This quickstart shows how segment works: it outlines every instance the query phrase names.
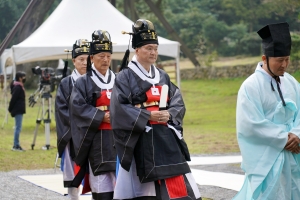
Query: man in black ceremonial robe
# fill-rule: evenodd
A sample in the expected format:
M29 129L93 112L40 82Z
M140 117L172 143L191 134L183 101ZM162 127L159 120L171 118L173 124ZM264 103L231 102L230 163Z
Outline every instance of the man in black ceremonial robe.
M108 32L103 30L96 30L92 35L92 41L90 44L90 52L87 64L87 73L77 79L72 92L70 100L72 119L71 125L73 130L72 134L75 152L75 157L74 161L81 167L79 173L80 175L88 163L89 173L89 182L92 194L94 200L111 200L113 196L113 192L115 183L116 154L115 152L113 136L110 124L110 114L109 110L111 91L114 85L115 75L109 68L111 62L112 44L110 36Z
M61 168L63 172L63 176L64 186L68 188L68 196L73 200L79 200L79 192L77 187L72 186L72 182L75 176L76 172L76 165L73 160L74 156L74 152L70 123L72 119L69 113L69 101L72 89L77 78L82 75L86 73L87 59L89 52L89 44L88 40L84 39L79 39L73 44L72 55L72 60L75 67L72 74L62 79L57 90L57 93L55 101L55 113L57 136L57 140L58 154L61 159Z
M159 69L154 66L158 53L158 39L152 22L140 18L133 26L132 41L132 46L135 50L135 55L127 66L123 64L127 57L124 57L120 72L116 78L111 100L111 120L114 133L115 144L120 165L117 171L117 179L114 194L114 199L131 199L152 200L160 199L164 200L175 199L180 200L201 199L199 190L190 172L190 169L186 161L191 159L185 142L182 137L182 123L185 112L185 106L180 91L175 85L170 82L170 78L163 70ZM168 85L168 90L164 92L164 85ZM164 102L167 106L161 106ZM165 108L164 111L159 106Z

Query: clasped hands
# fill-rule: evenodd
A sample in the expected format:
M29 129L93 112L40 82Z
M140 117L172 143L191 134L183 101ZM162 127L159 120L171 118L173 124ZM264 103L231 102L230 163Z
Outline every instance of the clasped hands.
M288 140L285 146L285 149L293 153L299 154L300 152L300 148L299 146L300 140L298 136L292 133L289 133L288 136Z
M170 119L170 115L168 111L167 110L163 110L161 111L151 111L150 118L151 121L156 121L160 123L165 123Z
M103 118L102 122L109 123L110 123L110 113L108 112L106 112Z

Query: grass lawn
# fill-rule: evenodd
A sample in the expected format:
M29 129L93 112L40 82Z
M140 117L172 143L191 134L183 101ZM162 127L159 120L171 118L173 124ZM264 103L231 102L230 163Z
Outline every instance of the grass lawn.
M6 109L4 105L4 99L1 92L0 105L0 118L1 122L0 135L1 138L0 143L0 171L8 171L20 169L36 169L49 168L54 167L54 163L57 151L56 146L56 136L54 114L53 109L51 115L52 120L50 129L51 133L50 139L51 139L50 145L51 145L49 150L42 150L42 147L46 144L45 137L45 129L43 121L38 130L34 150L31 150L31 145L33 142L34 135L34 131L36 127L36 120L42 116L38 116L38 110L40 106L40 98L37 104L33 107L28 107L28 102L26 102L27 106L26 113L23 117L23 125L22 130L20 136L20 143L22 147L28 151L24 152L20 152L10 151L13 145L14 125L14 120L9 113L7 122L6 124L5 119ZM26 91L26 97L28 98L30 94L34 92L34 90ZM8 101L10 98L10 93L8 96ZM51 102L54 104L54 101ZM54 107L52 106L52 110Z
M196 80L182 81L182 92L186 106L187 111L184 120L184 136L187 143L192 154L206 153L219 153L238 152L239 150L236 139L235 126L235 116L236 98L238 90L244 78L237 79L229 79L207 80Z

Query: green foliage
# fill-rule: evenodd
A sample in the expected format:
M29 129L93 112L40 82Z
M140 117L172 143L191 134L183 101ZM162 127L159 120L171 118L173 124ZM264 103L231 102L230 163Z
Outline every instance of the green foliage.
M200 0L184 0L180 1L174 0L151 0L155 3L159 3L159 8L178 35L182 38L185 44L193 51L198 54L209 54L214 51L217 51L219 55L223 56L246 55L260 55L260 38L255 32L267 24L287 21L290 25L290 29L299 31L300 23L299 19L300 7L300 0L274 0L270 1L252 0ZM156 27L158 35L172 39L158 19L143 0L136 0L135 4L139 18L146 18L152 21ZM117 9L123 10L123 1L119 0L117 3Z
M296 34L298 33L293 33L291 34L292 42L291 56L291 60L298 60L299 62L300 58L300 33Z
M246 33L243 37L240 42L241 50L242 54L252 56L256 56L261 54L261 39L262 38L258 37L256 32L252 32L250 33Z
M0 43L4 39L9 32L18 20L21 15L30 1L31 0L13 0L15 1L7 0L1 0L0 3Z
M222 56L247 55L256 55L260 54L260 39L256 33L260 28L267 24L281 22L285 21L289 23L291 31L299 31L300 23L300 0L268 0L264 1L260 0L200 0L152 0L158 7L174 30L182 39L189 48L198 55L209 54L214 51L217 51L218 55ZM19 18L28 4L30 0L0 0L0 41L2 41ZM144 0L135 0L135 7L139 18L143 18L151 20L155 26L159 36L174 39L167 33L165 28L147 5ZM116 0L117 9L124 13L124 0ZM52 7L45 16L45 19L55 8L61 0L55 0ZM132 15L128 12L127 17L131 18Z
M212 48L218 48L220 43L223 38L227 36L228 31L228 27L225 22L221 21L219 21L213 16L212 16L205 20L205 21L203 25L204 38L205 37L211 45L212 43Z
M30 0L0 0L0 44L9 32L14 26L21 16L30 2ZM47 18L58 5L59 4L61 0L55 0L53 4L49 10L45 15L44 20L48 19ZM12 43L18 42L17 39L18 31L16 35L14 38L15 38Z

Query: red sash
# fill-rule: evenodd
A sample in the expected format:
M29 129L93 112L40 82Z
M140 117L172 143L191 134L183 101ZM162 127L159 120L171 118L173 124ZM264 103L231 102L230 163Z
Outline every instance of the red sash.
M160 101L161 91L162 86L158 85L154 87L157 88L159 92L159 95L153 95L152 92L151 88L154 88L152 87L146 92L147 100L146 102ZM147 107L145 108L149 111L159 111L159 106L157 105L152 106ZM153 121L149 120L149 123L152 124L165 124L166 126L166 123L162 122ZM168 96L167 101L169 98Z
M97 100L96 103L96 107L102 106L107 108L102 111L104 111L107 112L105 113L109 112L109 109L107 107L110 105L110 100L107 96L107 91L103 91L102 90L101 95ZM110 130L112 129L110 123L102 122L99 126L98 130L102 129L103 131L103 129ZM111 90L108 91L111 92Z

